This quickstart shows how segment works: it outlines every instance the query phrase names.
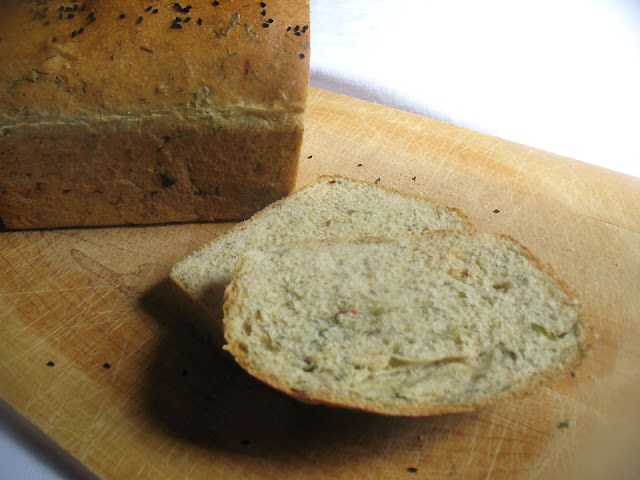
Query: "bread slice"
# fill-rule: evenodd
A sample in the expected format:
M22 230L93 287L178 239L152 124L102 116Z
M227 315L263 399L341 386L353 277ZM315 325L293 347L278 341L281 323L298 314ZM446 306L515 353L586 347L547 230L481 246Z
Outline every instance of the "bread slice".
M225 347L251 375L284 392L306 402L333 405L392 415L422 416L472 410L524 392L575 365L587 347L587 334L581 318L579 303L555 277L523 247L505 236L442 231L407 239L365 239L350 241L310 241L248 251L237 264L235 275L225 294Z
M320 178L318 182L274 203L247 221L240 223L229 232L175 265L170 276L173 282L205 310L203 317L209 316L207 329L214 331L221 326L223 297L225 288L232 278L236 258L247 249L305 239L354 238L370 236L400 237L440 229L471 231L472 226L461 212L430 200L397 192L355 180L332 176Z

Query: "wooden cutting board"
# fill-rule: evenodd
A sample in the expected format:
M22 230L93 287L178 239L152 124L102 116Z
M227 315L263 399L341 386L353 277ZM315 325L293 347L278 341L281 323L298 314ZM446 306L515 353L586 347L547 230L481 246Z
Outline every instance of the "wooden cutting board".
M196 335L166 284L171 266L179 259L230 227L228 223L14 232L0 232L0 391L3 399L104 480L140 478L156 479L265 478L273 479L400 478L459 479L636 478L640 473L638 447L640 424L636 410L640 397L640 180L426 118L312 88L298 185L306 185L322 174L342 174L440 200L464 210L481 230L506 233L524 243L577 291L594 326L597 341L582 367L525 398L467 414L422 418L392 418L300 404L256 382Z

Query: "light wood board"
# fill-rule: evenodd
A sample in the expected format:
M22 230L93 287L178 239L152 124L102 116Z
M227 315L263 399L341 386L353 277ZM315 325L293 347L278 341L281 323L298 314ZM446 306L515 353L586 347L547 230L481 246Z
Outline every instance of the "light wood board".
M299 404L255 381L197 337L166 286L169 269L178 260L231 226L227 223L13 232L0 232L0 396L66 450L104 480L137 478L162 479L259 478L275 479L398 478L459 479L637 478L639 471L640 422L635 411L640 399L640 180L437 121L312 88L310 94L298 186L310 183L321 174L343 174L437 199L464 210L480 230L507 233L526 245L577 291L594 326L597 341L582 367L527 397L473 413L420 419L387 417Z

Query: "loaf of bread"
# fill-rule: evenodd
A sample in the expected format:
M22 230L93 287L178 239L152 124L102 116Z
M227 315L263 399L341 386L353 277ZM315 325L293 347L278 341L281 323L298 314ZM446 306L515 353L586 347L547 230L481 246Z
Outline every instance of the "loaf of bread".
M289 193L295 184L309 74L309 5L307 0L284 0L269 2L192 0L189 4L135 0L87 1L9 0L1 3L0 27L0 216L8 228L27 228L150 223L247 218L262 207Z
M402 237L439 229L449 229L471 231L472 227L465 216L458 211L431 200L405 194L347 178L326 176L321 178L317 183L302 189L262 210L250 219L237 225L230 231L175 265L171 273L171 280L192 299L196 302L196 309L203 311L201 317L205 323L211 323L206 328L221 340L222 303L225 289L232 277L236 258L248 249L305 239L353 238L384 235L390 238Z
M442 231L406 239L379 239L304 241L251 250L242 254L224 299L226 348L249 374L300 400L393 415L419 416L472 410L520 394L576 365L589 342L578 302L561 283L524 248L507 237L484 234Z

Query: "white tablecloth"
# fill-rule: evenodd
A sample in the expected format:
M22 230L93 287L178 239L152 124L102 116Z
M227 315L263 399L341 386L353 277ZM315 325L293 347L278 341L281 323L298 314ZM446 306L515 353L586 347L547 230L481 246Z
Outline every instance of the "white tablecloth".
M508 0L311 0L311 85L420 114L640 177L640 0L541 0L526 2ZM0 479L85 479L88 475L0 405Z
M311 85L413 112L640 177L640 0L539 0L532 2L505 0L341 0L311 0L312 16Z

